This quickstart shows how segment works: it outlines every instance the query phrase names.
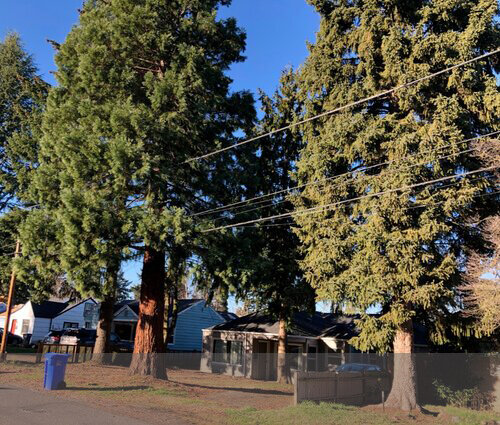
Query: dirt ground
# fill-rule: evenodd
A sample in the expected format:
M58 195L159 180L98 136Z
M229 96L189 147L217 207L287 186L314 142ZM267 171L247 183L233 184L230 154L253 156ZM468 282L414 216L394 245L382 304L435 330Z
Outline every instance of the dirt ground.
M170 414L188 423L195 424L224 423L226 418L225 411L229 409L277 409L293 405L293 389L291 385L282 385L272 382L264 382L184 370L169 370L169 381L165 382L143 377L129 376L127 368L112 366L97 366L86 364L69 364L66 373L67 390L51 392L56 396L85 402L108 411L132 417L153 424L163 424L165 419ZM37 391L43 391L43 366L26 363L10 363L0 365L0 380L2 384L26 388Z
M292 424L302 425L317 424L325 425L410 424L429 425L457 423L468 425L491 423L483 419L492 417L478 415L468 411L455 413L447 408L432 408L432 414L418 414L411 416L400 411L388 411L382 412L380 408L369 406L360 409L346 406L305 404L293 408L293 386L289 385L183 370L168 370L169 381L161 381L143 377L129 376L127 368L115 366L95 366L89 363L68 365L66 375L67 390L50 392L54 397L82 402L107 412L140 420L146 424L163 425L167 423L216 425L233 424L243 425ZM0 386L10 386L43 392L43 364L36 365L30 362L9 362L0 365ZM463 414L463 418L454 417Z

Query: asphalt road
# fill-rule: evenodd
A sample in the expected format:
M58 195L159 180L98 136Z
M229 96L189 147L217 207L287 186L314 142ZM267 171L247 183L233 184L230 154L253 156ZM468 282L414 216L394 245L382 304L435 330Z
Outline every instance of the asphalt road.
M85 404L56 397L49 392L44 393L11 387L3 386L0 381L0 425L122 425L148 425L147 423L126 417L120 416L97 409Z

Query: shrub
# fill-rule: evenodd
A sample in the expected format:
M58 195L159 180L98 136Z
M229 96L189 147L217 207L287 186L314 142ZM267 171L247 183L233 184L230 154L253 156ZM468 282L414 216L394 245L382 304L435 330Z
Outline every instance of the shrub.
M462 389L453 389L447 386L438 380L434 380L433 383L438 395L447 405L455 407L466 408L477 410L488 410L491 408L493 399L491 395L485 392L481 392L477 387Z

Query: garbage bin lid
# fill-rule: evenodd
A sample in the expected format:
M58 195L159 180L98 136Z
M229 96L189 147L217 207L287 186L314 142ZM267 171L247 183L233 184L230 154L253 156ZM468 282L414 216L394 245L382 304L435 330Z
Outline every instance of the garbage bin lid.
M71 354L50 353L46 353L45 355L45 359L50 360L60 358L60 359L64 358L68 359L67 358L71 357Z

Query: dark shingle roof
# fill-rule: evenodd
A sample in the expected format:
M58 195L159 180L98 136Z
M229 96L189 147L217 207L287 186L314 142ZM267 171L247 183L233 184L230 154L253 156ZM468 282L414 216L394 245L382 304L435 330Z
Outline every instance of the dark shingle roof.
M137 314L138 314L138 310L139 302L136 300L124 300L117 303L115 303L113 312L115 313L119 310L124 306L127 305Z
M304 312L299 312L294 314L288 333L290 335L296 335L316 337L322 336L327 337L336 337L342 339L348 339L355 335L354 318L316 312L312 315ZM259 313L253 313L213 327L212 330L225 330L262 333L278 334L279 328L279 324L278 320L272 319L270 315Z
M239 317L235 314L230 312L226 312L218 311L217 312L226 322L229 321L233 320Z
M318 337L329 337L344 340L350 339L358 334L355 323L358 316L345 316L329 313L323 313L317 312L312 315L304 312L299 312L294 314L287 334L292 335ZM273 319L268 315L261 313L253 313L215 326L210 329L217 331L233 331L278 334L279 330L279 322ZM418 345L428 345L428 335L426 327L415 322L414 327L414 343Z
M68 307L68 303L56 302L50 301L46 301L39 304L32 303L33 312L35 317L40 318L44 318L51 319L59 314Z

